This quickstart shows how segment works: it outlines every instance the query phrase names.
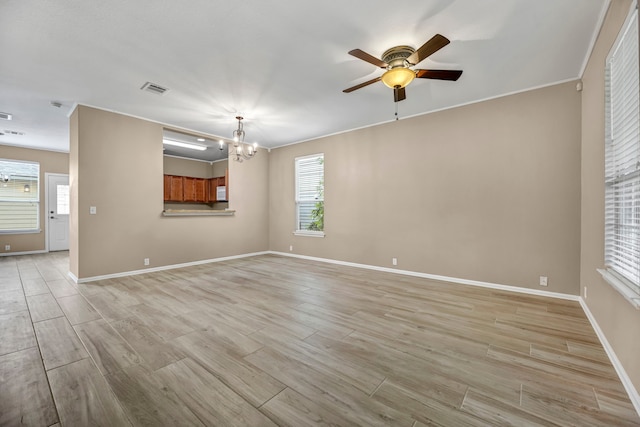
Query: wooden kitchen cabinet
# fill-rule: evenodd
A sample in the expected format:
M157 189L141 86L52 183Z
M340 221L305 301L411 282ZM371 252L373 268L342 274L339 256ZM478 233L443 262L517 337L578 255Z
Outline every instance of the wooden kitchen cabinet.
M171 202L209 203L224 201L228 201L228 169L225 176L210 178L208 179L183 176L169 175L164 175L164 202ZM225 195L224 199L217 199L216 196L218 186L225 186Z
M171 202L182 202L184 189L183 178L182 176L164 175L164 201Z
M183 202L193 202L208 203L208 194L207 179L201 178L183 177Z

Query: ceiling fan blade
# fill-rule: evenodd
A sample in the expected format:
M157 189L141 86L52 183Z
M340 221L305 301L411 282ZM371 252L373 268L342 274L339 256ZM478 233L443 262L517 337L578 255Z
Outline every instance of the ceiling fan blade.
M356 90L374 83L381 80L381 77L377 77L377 78L370 80L352 87L343 90L344 93L349 93Z
M435 70L417 69L416 72L416 77L420 78L457 81L463 72L462 70Z
M420 62L450 43L450 41L445 37L439 34L438 33L407 58L408 62L414 65L418 64Z
M351 55L378 67L383 68L387 68L388 64L381 60L359 49L355 49L348 52Z
M406 95L405 88L403 87L395 87L394 90L394 102L398 102L403 100L406 99Z

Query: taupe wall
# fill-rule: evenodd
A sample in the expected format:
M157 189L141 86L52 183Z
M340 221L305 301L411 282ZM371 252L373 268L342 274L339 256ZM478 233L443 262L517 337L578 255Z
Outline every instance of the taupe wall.
M46 227L45 202L46 198L45 189L45 173L54 173L67 174L69 171L69 155L65 153L31 149L21 148L10 146L0 145L0 158L5 159L30 161L40 163L40 186L39 190L40 196L40 233L20 234L0 234L0 249L2 253L41 251L46 249ZM10 252L3 250L7 244L11 246Z
M581 287L584 296L584 287L588 289L586 302L638 391L640 389L640 310L635 309L609 285L600 276L595 269L604 267L604 120L604 72L605 60L629 11L630 0L613 0L583 77L584 84L582 110L582 178Z
M263 151L250 162L239 164L232 162L229 166L234 185L230 188L231 209L238 210L233 217L162 217L163 203L163 178L162 125L84 106L79 106L72 117L71 160L72 194L77 193L77 205L71 209L76 225L70 238L78 244L72 244L70 251L72 273L81 279L96 276L267 250L268 246L268 186L268 153ZM96 206L98 215L89 215L89 206ZM143 258L150 258L150 267L143 266Z
M212 178L212 167L209 163L205 162L181 158L163 156L163 173L165 174L178 175L201 178Z
M392 257L398 258L397 268L446 276L573 294L579 293L580 203L580 93L576 91L576 81L554 86L272 150L270 157L270 250L288 252L291 244L294 253L392 268ZM320 152L325 154L325 238L299 237L292 235L295 225L294 184L294 157ZM549 276L549 288L539 287L540 275Z

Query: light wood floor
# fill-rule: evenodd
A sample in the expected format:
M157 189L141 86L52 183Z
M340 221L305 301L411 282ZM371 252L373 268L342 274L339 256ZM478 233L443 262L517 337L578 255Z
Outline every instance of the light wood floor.
M63 254L0 258L0 425L124 426L129 425L172 426L375 425L423 426L552 425L607 426L640 425L640 421L579 303L529 296L275 256L263 256L77 285L67 280L68 258Z

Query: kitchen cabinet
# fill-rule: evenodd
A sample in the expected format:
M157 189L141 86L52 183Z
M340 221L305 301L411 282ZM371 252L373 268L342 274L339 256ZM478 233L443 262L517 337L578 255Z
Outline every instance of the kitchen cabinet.
M164 202L210 203L228 201L228 193L229 189L228 184L228 168L224 176L211 178L201 178L171 175L164 175ZM225 186L225 194L224 198L217 198L217 189L221 186Z
M195 202L208 203L208 196L207 179L201 178L183 177L183 186L184 190L183 195L183 202Z
M228 168L225 172L225 176L210 178L208 183L209 191L209 202L212 203L217 202L228 201L229 197L228 196L229 192L228 181ZM224 185L225 189L225 194L224 198L217 198L217 188Z
M181 176L168 175L164 175L164 201L171 202L182 202L184 190L183 177Z

